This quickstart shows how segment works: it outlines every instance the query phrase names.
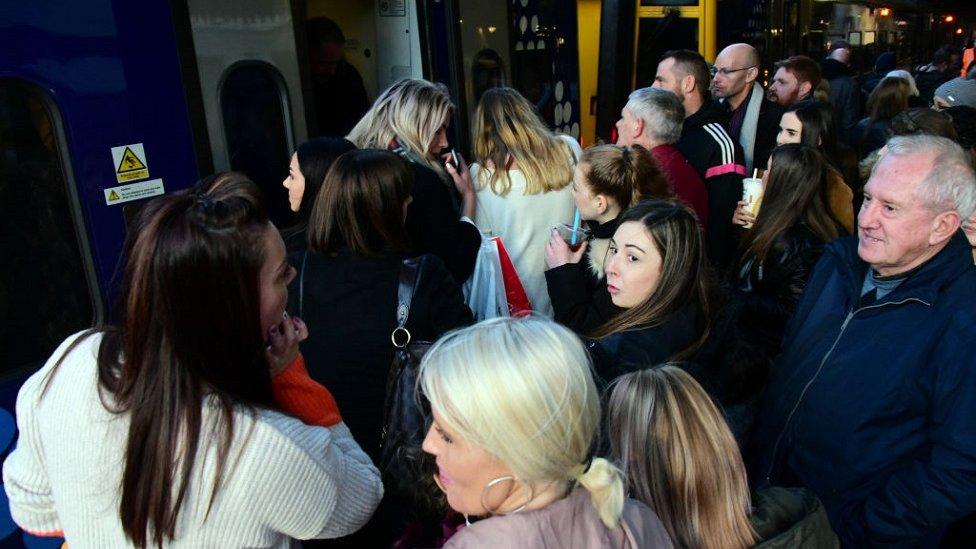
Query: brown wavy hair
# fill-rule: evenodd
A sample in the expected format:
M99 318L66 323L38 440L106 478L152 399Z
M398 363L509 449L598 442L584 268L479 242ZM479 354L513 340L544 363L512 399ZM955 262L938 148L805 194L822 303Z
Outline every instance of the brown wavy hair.
M137 547L162 546L174 539L181 506L186 497L200 447L212 439L218 443L217 475L212 486L210 506L220 488L235 427L233 414L238 407L275 409L260 314L259 274L265 260L264 243L268 230L274 230L261 203L259 189L239 173L222 173L202 180L195 188L179 191L152 200L142 209L126 242L116 324L92 329L74 341L52 370L45 383L45 391L64 358L87 336L103 333L97 357L100 398L104 407L116 414L127 414L130 422L126 443L118 512L125 536ZM221 418L204 429L202 403L214 403Z
M736 442L722 414L702 387L687 373L675 365L663 365L626 374L616 380L608 403L608 430L613 458L623 470L632 496L650 506L660 519L677 547L692 548L744 549L753 545L757 538L748 517L751 503L745 468Z

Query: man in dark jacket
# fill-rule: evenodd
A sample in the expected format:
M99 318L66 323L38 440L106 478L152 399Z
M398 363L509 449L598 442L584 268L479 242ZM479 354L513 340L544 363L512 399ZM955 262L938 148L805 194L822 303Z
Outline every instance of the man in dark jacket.
M936 547L949 524L976 510L976 307L976 270L960 222L976 210L976 187L972 165L963 150L946 138L918 135L893 138L865 188L864 204L858 217L858 235L830 243L811 277L784 339L783 352L775 367L763 401L751 450L752 478L758 484L807 486L823 500L833 528L846 546Z
M783 109L777 104L765 98L765 91L757 81L760 70L760 57L754 47L742 42L725 47L716 58L712 71L712 95L729 110L728 129L731 137L742 146L746 173L751 174L754 167L765 169L770 153L775 146Z
M829 97L839 138L846 143L850 143L849 138L850 133L861 117L861 98L858 84L850 67L851 46L847 41L837 40L832 43L828 55L821 63L823 78L829 82Z
M721 105L711 100L709 89L710 79L707 63L699 53L688 50L667 51L659 62L653 86L673 92L682 102L685 112L685 119L680 139L675 145L703 179L708 192L708 205L707 254L713 265L723 270L732 260L738 243L731 218L742 195L742 179L745 173L741 146L730 137L725 126L727 114Z

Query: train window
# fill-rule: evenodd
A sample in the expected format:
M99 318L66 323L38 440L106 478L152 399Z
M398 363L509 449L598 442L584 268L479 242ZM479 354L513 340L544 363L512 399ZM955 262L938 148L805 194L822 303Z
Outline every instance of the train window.
M238 63L228 68L220 89L220 98L230 169L244 173L261 188L266 197L281 195L281 182L286 174L294 146L292 134L288 94L284 79L275 67L265 62L248 61ZM277 226L284 226L292 217L285 200L267 200L270 218Z
M99 315L97 292L88 256L77 198L74 194L59 115L55 106L38 87L16 79L0 79L0 256L4 259L0 273L0 380L12 380L36 370L68 335L92 325Z

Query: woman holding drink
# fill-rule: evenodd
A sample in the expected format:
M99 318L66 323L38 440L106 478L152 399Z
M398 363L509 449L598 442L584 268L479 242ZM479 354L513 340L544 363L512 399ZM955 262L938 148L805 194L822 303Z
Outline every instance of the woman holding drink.
M556 320L579 333L588 333L606 322L619 311L611 302L604 280L606 274L604 269L611 238L618 227L622 213L642 198L668 198L672 196L664 176L658 169L652 155L640 145L625 147L613 145L600 145L584 151L573 177L572 193L577 209L577 219L587 225L581 231L576 223L567 227L553 229L545 249L546 281Z
M753 224L740 243L738 258L724 288L724 303L719 311L710 337L695 361L714 374L705 386L728 410L738 405L748 408L740 418L729 418L735 434L741 437L751 425L752 405L765 383L773 358L778 354L785 326L798 301L810 272L822 253L824 244L844 234L844 228L830 215L822 193L827 167L822 155L812 147L796 144L786 144L773 149L765 175L762 202L757 215L750 214L742 204L732 220L739 225Z

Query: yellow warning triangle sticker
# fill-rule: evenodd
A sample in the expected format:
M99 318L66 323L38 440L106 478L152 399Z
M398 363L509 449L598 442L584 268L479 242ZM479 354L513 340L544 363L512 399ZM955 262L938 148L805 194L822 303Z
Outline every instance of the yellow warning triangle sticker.
M108 201L114 201L119 199L120 198L118 194L113 190L110 194L108 198Z
M119 165L117 171L118 174L123 174L147 169L147 167L129 147L126 147Z

